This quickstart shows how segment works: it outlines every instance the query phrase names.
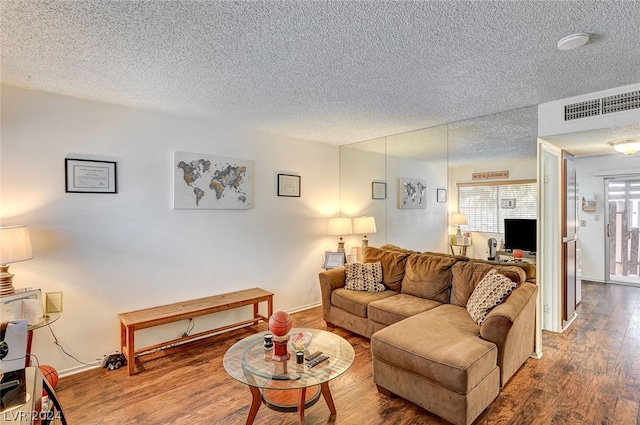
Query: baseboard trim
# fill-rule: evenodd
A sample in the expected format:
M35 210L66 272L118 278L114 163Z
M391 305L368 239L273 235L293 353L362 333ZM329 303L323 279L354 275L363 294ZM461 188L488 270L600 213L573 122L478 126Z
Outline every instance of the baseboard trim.
M320 306L323 304L321 302L317 302L315 303L309 304L305 306L298 307L287 311L287 313L291 314L296 313L303 311Z
M73 375L80 373L100 367L101 367L101 362L97 361L95 362L81 365L67 369L62 370L57 372L60 378L61 378Z

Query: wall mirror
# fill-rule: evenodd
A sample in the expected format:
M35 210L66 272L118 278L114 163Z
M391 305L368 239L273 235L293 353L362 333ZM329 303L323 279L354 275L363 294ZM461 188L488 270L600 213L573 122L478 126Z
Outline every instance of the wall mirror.
M373 247L389 243L421 251L448 252L448 234L454 229L448 225L451 213L457 211L457 195L456 182L472 182L472 172L510 170L510 178L530 179L536 177L537 125L537 105L513 110L351 144L340 146L340 202L342 214L351 217L363 215L374 216L376 220L377 234L368 236ZM402 198L401 179L417 179L425 182L425 208L402 208L399 202ZM485 255L486 240L493 235L476 235L479 242L474 242L475 250L468 254L481 258ZM386 199L374 199L371 186L375 182L386 183ZM354 235L346 240L351 247L362 239L362 235ZM446 202L438 202L438 189L446 197Z

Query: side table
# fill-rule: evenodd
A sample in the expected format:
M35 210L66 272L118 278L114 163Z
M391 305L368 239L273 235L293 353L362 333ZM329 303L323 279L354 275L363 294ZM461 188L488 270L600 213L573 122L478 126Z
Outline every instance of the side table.
M46 315L37 323L33 325L28 325L27 340L26 352L25 361L25 367L30 367L30 355L32 347L33 335L33 331L40 328L48 326L56 321L60 318L60 313L51 313L53 314Z

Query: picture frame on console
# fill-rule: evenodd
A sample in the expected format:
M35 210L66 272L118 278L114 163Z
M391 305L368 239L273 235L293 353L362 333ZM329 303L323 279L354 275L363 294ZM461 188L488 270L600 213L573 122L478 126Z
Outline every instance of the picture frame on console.
M324 269L332 269L344 266L345 264L345 252L326 252L325 255Z

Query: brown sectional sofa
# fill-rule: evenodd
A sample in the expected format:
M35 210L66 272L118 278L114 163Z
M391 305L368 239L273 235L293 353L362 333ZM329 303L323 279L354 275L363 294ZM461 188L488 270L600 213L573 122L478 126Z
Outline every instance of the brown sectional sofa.
M535 309L537 294L535 266L527 263L496 263L439 253L419 253L388 245L378 248L365 248L364 262L382 262L384 292L353 291L344 288L346 275L344 268L322 271L319 276L321 287L324 319L330 327L339 326L371 339L373 377L380 391L388 395L395 394L413 402L455 424L470 425L497 396L500 390L534 351L535 327ZM491 310L480 326L476 323L466 309L466 304L477 285L491 268L520 284L503 302Z

